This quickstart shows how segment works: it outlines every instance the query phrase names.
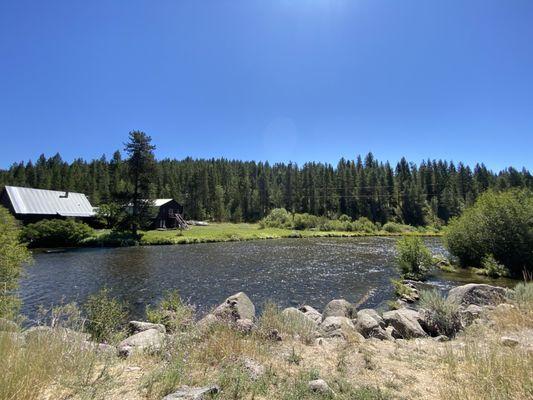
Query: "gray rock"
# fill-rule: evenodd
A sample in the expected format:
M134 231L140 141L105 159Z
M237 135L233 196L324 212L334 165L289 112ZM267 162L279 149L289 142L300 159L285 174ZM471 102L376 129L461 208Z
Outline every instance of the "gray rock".
M462 310L461 309L460 314L461 324L465 327L471 325L473 322L481 317L483 313L483 308L477 305L473 304L472 304Z
M358 313L357 322L355 326L355 329L366 338L376 338L382 340L389 340L393 338L379 325L377 320L372 317L369 313Z
M204 400L209 398L208 395L215 394L219 393L220 390L218 386L211 386L194 388L194 387L183 386L175 392L164 397L162 400Z
M218 320L216 316L212 314L207 314L201 319L197 322L197 327L200 331L204 331L209 330L212 326L218 322Z
M300 311L308 318L315 323L319 325L322 320L322 315L319 311L312 307L308 305L304 305L304 306L299 307L299 311Z
M433 338L433 340L437 342L445 342L449 341L449 337L445 335L440 335Z
M426 337L427 334L422 327L419 322L421 318L417 311L406 309L400 309L387 312L383 314L384 321L389 325L393 326L402 338L409 339L409 338Z
M130 331L133 333L137 333L151 329L155 329L161 332L162 333L166 333L166 329L164 325L146 322L138 321L130 321L129 323Z
M308 381L308 386L311 391L316 393L325 394L331 394L335 393L333 391L325 381L321 379L317 379L309 382Z
M237 330L243 333L251 333L253 330L255 326L252 320L248 319L239 319L235 322L235 326Z
M293 320L298 321L303 324L307 323L312 322L303 312L298 309L294 307L287 307L289 308L285 308L282 312L282 315L290 320Z
M347 334L351 333L355 335L360 335L355 329L353 322L348 318L340 316L332 316L327 318L320 324L320 329L324 337L329 338L337 337L342 338L346 338Z
M265 367L254 360L250 358L246 357L243 360L243 365L244 369L252 380L257 380L262 377L265 373L266 371Z
M94 351L99 353L112 354L117 354L117 348L114 346L108 344L102 343L98 343L90 341L85 341L81 343L81 345L82 349Z
M322 317L322 321L326 320L329 317L344 317L352 319L356 316L356 310L354 305L343 299L337 299L329 302L326 306L323 312Z
M240 292L229 297L220 305L214 310L213 315L220 319L232 322L236 322L239 319L244 319L255 320L255 306L244 292Z
M489 305L494 306L505 302L507 290L503 288L484 284L468 284L466 285L456 287L450 290L448 294L448 299L454 301L458 304L465 307L472 304L480 306L484 306Z
M367 315L373 318L382 328L386 328L386 324L383 319L378 313L376 310L372 309L362 309L357 312L357 318L359 318L362 314Z
M282 335L280 333L277 329L272 329L269 333L268 331L267 337L269 340L276 341L282 341L283 339Z
M156 329L151 329L137 333L131 336L122 341L118 346L118 351L119 355L127 357L135 353L146 351L153 351L161 349L164 343L165 335Z

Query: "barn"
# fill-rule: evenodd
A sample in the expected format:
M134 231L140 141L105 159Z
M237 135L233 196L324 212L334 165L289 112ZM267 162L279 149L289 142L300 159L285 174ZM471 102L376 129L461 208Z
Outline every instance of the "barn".
M153 204L155 217L153 221L153 227L161 229L174 228L184 229L188 227L183 217L183 206L174 199L154 199Z
M12 186L5 186L0 196L0 204L7 208L18 219L25 223L30 223L45 219L74 217L72 218L90 218L95 216L94 209L85 194L66 191L59 191L38 189Z

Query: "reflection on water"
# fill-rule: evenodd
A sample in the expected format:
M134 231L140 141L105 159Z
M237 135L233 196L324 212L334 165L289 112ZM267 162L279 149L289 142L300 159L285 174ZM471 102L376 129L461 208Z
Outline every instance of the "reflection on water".
M35 318L38 307L73 301L83 302L88 296L103 287L109 287L113 294L130 304L133 316L141 317L147 304L157 301L165 290L177 288L185 299L197 305L201 312L219 303L234 292L245 291L258 307L269 299L282 306L296 305L306 303L322 309L330 299L343 298L355 302L371 290L372 294L365 305L374 308L392 297L393 292L390 278L397 276L394 266L394 238L366 238L283 239L277 240L166 246L138 247L110 249L78 249L62 253L49 254L41 253L35 254L35 263L27 269L28 273L21 285L21 295L23 299L23 312L30 318ZM440 239L433 238L425 240L433 253L444 253ZM454 284L443 275L431 278L431 282L445 288Z

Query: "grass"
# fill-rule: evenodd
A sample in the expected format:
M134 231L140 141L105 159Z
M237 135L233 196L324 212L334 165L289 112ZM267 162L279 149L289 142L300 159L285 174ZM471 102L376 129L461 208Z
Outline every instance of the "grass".
M164 231L156 230L144 231L139 242L140 245L165 245L222 242L271 239L292 238L335 237L393 236L441 236L433 231L393 233L384 231L372 232L321 231L311 230L294 230L279 228L261 228L259 224L247 223L212 223L207 226L192 226L188 229L183 231L175 230L168 230ZM84 241L81 245L90 246L125 246L135 244L126 237L110 233L108 230L101 230L96 232L94 236Z

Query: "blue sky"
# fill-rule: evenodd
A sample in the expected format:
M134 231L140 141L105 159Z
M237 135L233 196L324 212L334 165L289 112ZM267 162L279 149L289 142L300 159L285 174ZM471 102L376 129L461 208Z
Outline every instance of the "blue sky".
M381 160L397 161L402 155L415 162L428 158L442 158L471 163L483 161L494 170L508 166L533 168L533 0L401 0L268 0L50 1L0 0L0 167L58 152L68 160L78 157L92 159L121 147L131 129L143 130L153 137L158 158L215 157L277 161L335 161L371 151Z

